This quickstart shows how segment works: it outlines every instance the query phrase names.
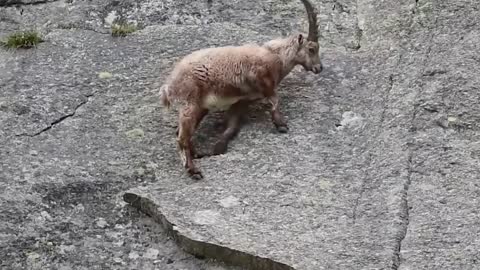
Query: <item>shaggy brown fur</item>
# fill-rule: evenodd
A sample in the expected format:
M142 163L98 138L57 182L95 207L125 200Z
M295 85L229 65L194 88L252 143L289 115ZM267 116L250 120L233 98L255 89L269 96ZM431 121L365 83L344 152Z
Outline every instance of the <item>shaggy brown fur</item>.
M213 154L220 154L226 151L228 143L238 131L240 118L245 112L251 102L260 99L267 99L271 105L271 113L272 121L279 132L287 132L288 128L278 107L279 101L276 89L283 78L288 75L295 66L301 65L307 70L316 73L321 72L322 68L320 59L317 33L310 32L307 40L302 33L285 38L269 41L261 46L252 44L201 49L193 52L186 56L177 63L161 89L161 100L163 105L168 108L174 103L179 102L183 105L179 114L179 128L177 132L177 139L180 156L186 169L191 176L198 179L202 177L201 171L194 166L193 159L196 154L191 139L200 122L209 111L227 111L227 127L219 140L214 147ZM302 0L309 12L310 31L316 27L316 21L310 17L313 9L307 0Z

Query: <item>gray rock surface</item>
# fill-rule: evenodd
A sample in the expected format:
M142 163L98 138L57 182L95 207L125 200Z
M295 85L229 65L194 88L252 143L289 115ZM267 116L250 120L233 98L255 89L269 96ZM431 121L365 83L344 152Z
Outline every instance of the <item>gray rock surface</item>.
M175 147L176 114L163 111L158 101L157 88L177 58L201 47L262 41L291 31L306 29L304 12L299 1L132 1L55 1L37 4L0 2L0 39L17 30L35 28L46 38L36 49L0 52L0 269L232 269L219 263L198 259L180 250L245 266L265 264L265 269L281 267L305 269L479 269L480 146L479 65L479 4L465 0L450 1L418 0L405 1L335 0L316 1L320 15L324 72L317 76L296 69L281 85L282 106L290 127L289 134L277 134L261 106L251 112L249 120L225 155L197 160L206 178L198 183L189 179L182 170ZM208 116L195 139L207 150L220 130L216 125L221 114ZM136 23L140 30L124 38L110 37L109 24L121 20ZM151 214L164 228L122 201L126 193L150 203L135 206Z

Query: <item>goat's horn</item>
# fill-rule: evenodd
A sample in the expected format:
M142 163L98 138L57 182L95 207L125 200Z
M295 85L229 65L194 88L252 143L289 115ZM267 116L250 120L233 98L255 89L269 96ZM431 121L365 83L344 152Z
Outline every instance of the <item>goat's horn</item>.
M309 24L309 30L307 40L311 41L318 42L318 32L317 15L315 10L311 3L307 0L301 0L305 7L307 12Z

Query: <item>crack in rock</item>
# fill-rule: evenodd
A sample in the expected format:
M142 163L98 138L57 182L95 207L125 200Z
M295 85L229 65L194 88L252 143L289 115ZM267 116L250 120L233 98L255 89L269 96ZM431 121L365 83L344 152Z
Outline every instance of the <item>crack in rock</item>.
M363 27L361 27L359 17L359 12L358 10L360 5L358 0L356 2L356 12L355 16L356 22L355 26L354 39L354 43L353 50L357 51L361 49L361 43L363 36Z
M59 0L47 0L29 1L27 2L19 0L3 0L5 1L0 1L0 6L7 7L18 6L22 6L37 5L49 3L54 2Z
M51 29L54 30L74 30L89 31L100 34L105 35L109 35L112 33L107 30L105 31L96 30L95 28L87 26L79 26L72 24L68 24L66 25L58 25L58 27L56 28Z
M406 236L407 235L410 218L409 212L408 193L412 180L412 174L414 171L413 167L414 143L412 140L408 143L408 149L409 149L407 161L407 175L401 194L401 201L399 217L400 219L400 228L395 237L395 244L392 259L392 264L391 269L396 270L400 269L401 263L401 253L402 243ZM424 54L425 58L423 62L423 69L419 72L420 76L424 76L428 61L431 54L434 35L432 30L428 44L430 44L427 48ZM410 121L412 125L410 133L413 141L413 136L416 131L415 126L415 122L420 104L416 103L413 106L413 112ZM417 98L421 93L424 86L416 93ZM414 0L417 5L419 0Z
M16 135L17 136L22 136L35 137L42 134L43 133L48 131L55 126L59 124L65 120L74 116L79 108L88 103L90 99L94 94L93 92L92 94L86 95L86 99L77 105L72 112L62 116L55 120L50 123L49 125L37 132L32 134L24 133Z
M388 78L388 87L384 96L384 100L383 103L384 105L381 113L380 120L380 124L384 124L383 123L385 120L385 113L386 115L388 105L387 105L389 100L390 100L391 93L395 83L394 78L394 74L390 74ZM397 68L399 64L397 62Z
M369 176L370 175L368 171L364 174L360 188L360 191L356 199L355 198L355 203L353 207L352 216L353 224L355 224L357 219L358 206L359 206L361 198L362 198L364 193L366 189L366 183ZM370 154L366 163L369 164L366 166L370 166L372 161L372 155Z
M400 269L401 261L401 251L402 243L405 238L407 234L409 223L409 214L408 193L409 187L411 183L411 177L413 170L412 160L413 158L413 151L411 149L408 157L408 161L407 176L403 188L401 192L401 196L402 200L401 203L399 216L401 220L400 226L400 230L396 233L395 238L395 243L393 255L392 260L392 264L391 269L396 270Z
M157 222L162 225L167 232L168 235L172 237L179 247L186 252L191 254L198 258L204 258L213 259L224 263L228 265L242 267L253 270L296 270L295 268L280 262L275 261L271 259L257 256L238 250L233 249L228 247L202 241L195 240L186 236L179 232L175 224L171 223L158 209L154 202L146 198L128 192L123 194L123 200L151 217Z

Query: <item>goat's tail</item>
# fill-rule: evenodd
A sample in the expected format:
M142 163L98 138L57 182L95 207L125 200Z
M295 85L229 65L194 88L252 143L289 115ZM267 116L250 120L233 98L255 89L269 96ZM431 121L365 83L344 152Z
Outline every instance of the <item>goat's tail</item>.
M169 94L169 85L167 84L165 84L161 86L160 91L162 105L167 109L170 109L171 105L171 102Z

